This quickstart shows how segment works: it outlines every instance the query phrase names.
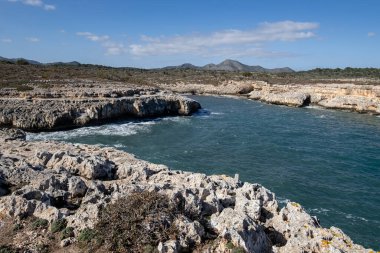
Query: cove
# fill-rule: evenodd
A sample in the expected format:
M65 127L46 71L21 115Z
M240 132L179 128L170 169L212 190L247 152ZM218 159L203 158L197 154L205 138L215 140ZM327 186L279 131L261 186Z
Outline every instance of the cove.
M54 139L77 143L96 144L115 147L134 154L142 159L167 165L173 169L185 170L210 174L240 174L240 180L259 183L276 193L280 201L292 200L301 203L310 214L318 216L323 227L335 226L340 228L357 243L367 247L379 248L380 242L380 168L380 117L346 112L325 110L317 108L294 108L265 104L251 100L220 97L190 96L202 104L203 110L190 117L172 117L138 121L122 121L102 126L86 127L68 131L28 134L28 139Z

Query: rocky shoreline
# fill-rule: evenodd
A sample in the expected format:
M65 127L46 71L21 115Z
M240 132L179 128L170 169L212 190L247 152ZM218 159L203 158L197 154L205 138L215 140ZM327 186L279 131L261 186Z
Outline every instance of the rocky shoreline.
M108 205L136 193L153 192L166 196L171 200L180 201L186 210L191 210L191 214L178 214L171 220L164 220L181 232L174 237L154 245L154 251L165 252L268 252L374 252L356 244L337 227L324 228L319 225L318 219L307 214L300 204L292 202L280 209L274 193L260 185L242 182L235 178L223 175L208 176L204 174L170 170L167 166L154 164L137 159L133 155L114 149L88 145L77 145L50 141L38 142L25 141L25 135L21 130L11 129L0 129L0 236L7 239L0 244L7 243L7 247L25 252L39 252L39 248L44 245L52 252L81 252L80 243L83 232L95 228L102 211ZM54 240L53 225L62 219L71 232L67 237ZM46 221L46 228L31 230L26 223L31 216L38 221ZM11 225L20 224L18 230L5 229Z
M36 88L31 91L27 91L19 92L13 89L8 90L6 89L0 90L0 126L14 127L30 131L55 130L60 130L88 125L108 122L112 120L119 119L165 116L172 115L189 115L196 111L200 108L200 104L193 100L169 92L161 91L155 88L126 86L120 83L97 83L93 81L82 80L74 83L59 84L53 85L47 89Z
M263 81L228 81L220 85L194 84L183 83L167 84L157 84L158 87L168 89L180 93L203 94L226 95L236 95L246 97L250 99L257 100L268 103L288 106L301 107L309 105L316 105L327 109L344 110L362 113L366 113L376 115L380 115L380 86L376 85L362 85L354 84L347 80L347 83L336 83L332 82L329 84L323 83L307 84L269 84Z
M274 193L259 185L239 181L238 176L234 178L224 175L210 175L173 170L163 165L153 164L136 158L132 155L115 149L88 145L80 145L49 141L26 141L25 132L17 128L34 131L49 130L58 130L103 123L120 118L151 117L170 115L190 115L201 107L196 101L173 93L150 87L125 85L117 82L102 83L88 80L67 80L50 84L46 87L25 91L10 89L0 89L0 239L0 252L125 252L108 246L107 239L96 237L99 224L108 224L102 218L106 209L130 197L162 199L177 208L174 214L157 215L153 208L153 218L138 224L152 233L157 233L157 227L170 229L170 235L138 248L137 252L329 252L374 252L356 244L338 228L322 228L317 219L307 214L300 204L292 202L280 209ZM314 103L326 106L348 95L351 104L354 98L364 102L337 107L361 112L378 113L379 89L364 87L333 87L324 94L319 88L274 86L263 83L231 83L224 87L216 87L170 86L173 92L208 93L222 95L238 95L271 103L298 106ZM131 214L138 206L145 206L141 204L129 206ZM156 208L161 203L153 203ZM88 243L95 241L97 246Z

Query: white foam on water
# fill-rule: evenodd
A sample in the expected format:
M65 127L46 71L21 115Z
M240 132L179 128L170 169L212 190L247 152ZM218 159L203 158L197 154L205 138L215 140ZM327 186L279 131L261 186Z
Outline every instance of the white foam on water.
M31 133L27 133L27 140L64 140L73 139L79 137L89 136L93 135L114 136L128 136L136 134L142 132L149 132L152 125L156 124L158 121L145 121L141 122L130 122L119 124L110 124L98 126L86 127L65 131L49 132Z
M286 205L287 203L292 202L290 200L285 198L279 197L277 197L277 202L280 204Z
M178 123L186 123L190 122L190 118L189 118L186 116L177 116L175 117L167 117L160 119L163 121L170 121Z
M310 105L303 107L306 109L310 109L323 110L327 110L323 107L318 105Z
M122 144L115 144L112 146L119 149L127 147L126 146Z
M335 213L336 215L343 216L348 219L355 221L363 221L368 222L368 219L358 216L356 216L352 214L339 211L335 210L332 210L324 208L316 208L312 209L308 209L307 211L310 213L318 214L331 215L331 213Z

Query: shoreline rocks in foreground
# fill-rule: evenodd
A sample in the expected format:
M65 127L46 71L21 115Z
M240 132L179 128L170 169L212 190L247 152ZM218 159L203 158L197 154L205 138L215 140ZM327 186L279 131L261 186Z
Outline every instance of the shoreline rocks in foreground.
M212 175L170 170L167 166L154 164L137 159L133 155L114 149L88 145L77 145L50 141L36 142L26 141L22 131L11 129L0 129L0 235L7 239L0 244L6 244L13 249L26 249L30 252L38 252L42 243L48 251L64 252L59 247L65 247L65 252L76 252L80 249L80 243L83 238L88 238L96 227L103 210L119 200L137 193L152 192L165 196L170 200L179 202L189 212L179 213L172 219L162 218L162 223L175 228L175 236L164 241L157 242L152 251L165 252L279 252L373 252L356 244L337 227L325 228L320 226L318 220L305 212L301 205L291 202L280 210L275 194L258 184L245 183L224 175ZM62 228L62 235L57 243L61 245L54 249L51 243L57 234L52 232L64 219L66 228L70 228L69 232ZM19 226L7 234L10 221ZM32 224L33 232L26 224L31 217L35 217Z
M149 87L128 87L119 83L99 83L83 80L81 82L63 85L57 85L47 89L34 89L33 91L21 92L14 90L1 90L0 95L0 126L14 127L31 131L53 130L73 128L93 124L105 123L117 119L123 119L137 117L152 117L174 115L189 115L196 111L201 107L199 103L191 99L168 92L160 91L157 89Z

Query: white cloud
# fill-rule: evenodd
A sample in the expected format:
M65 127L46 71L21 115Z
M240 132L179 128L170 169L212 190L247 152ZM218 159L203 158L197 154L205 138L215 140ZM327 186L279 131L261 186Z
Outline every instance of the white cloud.
M54 10L57 8L53 5L51 5L45 4L44 7L44 9L48 11Z
M106 41L110 39L111 38L107 35L99 36L89 32L77 32L76 34L79 36L83 36L92 41Z
M8 38L5 38L1 39L1 42L6 43L12 43L13 42L12 39Z
M119 55L127 52L127 50L124 45L123 43L117 43L112 41L109 35L97 35L90 32L77 32L76 34L79 36L85 37L87 39L92 41L101 43L101 46L105 48L106 50L106 55Z
M377 34L374 32L368 32L367 36L368 34L368 37L373 37Z
M27 37L26 40L32 43L36 43L40 41L40 39L35 37Z
M20 2L26 5L37 7L40 7L44 9L44 10L51 11L56 9L56 6L48 4L46 4L41 0L8 0L8 2L14 2L12 3L19 2Z
M221 51L219 47L231 47L227 50L238 52L234 47L239 46L249 47L250 52L257 52L262 51L252 46L275 41L293 41L312 38L316 36L313 31L319 28L319 23L307 22L281 21L283 22L268 23L268 22L260 24L257 28L250 30L227 30L215 32L207 35L201 35L197 34L168 37L151 37L144 35L141 38L141 43L129 45L130 53L136 56L158 55L179 54L189 53L202 54L209 52Z
M40 0L22 0L23 3L27 5L36 6L42 6L43 4L44 3Z

